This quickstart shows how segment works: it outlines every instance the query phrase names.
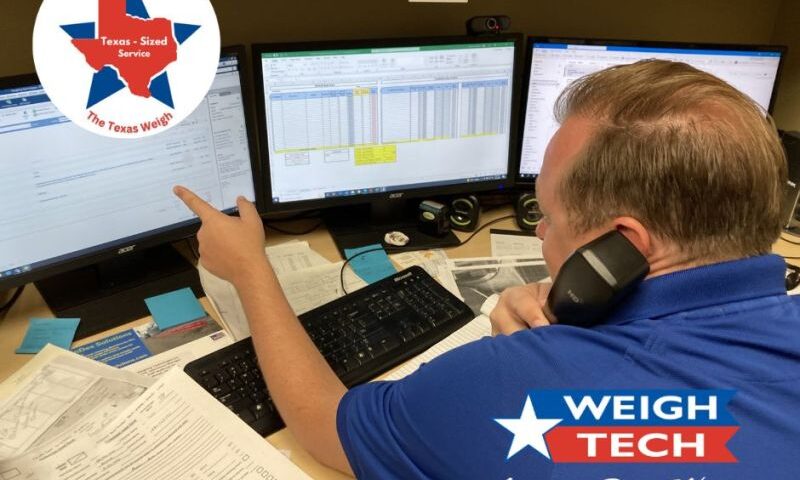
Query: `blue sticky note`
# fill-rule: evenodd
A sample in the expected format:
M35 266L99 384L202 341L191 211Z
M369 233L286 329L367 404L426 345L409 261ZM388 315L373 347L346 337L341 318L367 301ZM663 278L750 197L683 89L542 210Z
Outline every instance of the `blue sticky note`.
M353 269L357 275L370 284L396 273L396 269L390 261L385 251L380 244L375 244L362 247L350 249L345 249L345 254L348 259L352 259L349 264ZM354 257L358 254L370 250L376 250L371 252Z
M189 287L149 298L145 300L147 306L160 330L165 330L175 326L190 322L206 315L206 313L195 296Z
M53 319L39 318L34 318L30 320L27 332L19 348L15 349L17 354L33 354L38 353L46 344L51 343L65 349L69 349L75 335L80 319L76 318Z

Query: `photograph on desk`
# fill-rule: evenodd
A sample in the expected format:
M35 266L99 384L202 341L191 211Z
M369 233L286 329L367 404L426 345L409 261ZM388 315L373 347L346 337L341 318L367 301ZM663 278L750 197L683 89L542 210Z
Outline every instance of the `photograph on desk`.
M510 257L494 258L481 258L457 259L450 260L450 267L461 296L464 301L472 310L476 317L480 312L480 307L489 296L500 293L508 288L534 282L549 281L549 274L546 266L543 261L529 257Z

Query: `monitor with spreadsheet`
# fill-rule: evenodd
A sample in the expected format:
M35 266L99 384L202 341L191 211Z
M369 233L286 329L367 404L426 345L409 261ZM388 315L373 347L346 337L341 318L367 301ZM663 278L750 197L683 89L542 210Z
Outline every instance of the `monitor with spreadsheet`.
M116 139L95 135L73 124L57 110L33 75L0 80L0 146L4 159L0 166L0 289L41 280L46 283L63 272L140 251L192 235L197 229L199 221L171 192L175 184L186 185L224 212L234 212L239 194L256 200L254 176L254 135L249 131L243 95L241 64L243 48L234 48L223 51L214 83L207 96L194 113L177 126L158 135L134 140ZM73 280L67 284L78 288Z
M457 37L261 45L254 46L262 156L269 175L264 195L268 208L274 211L324 207L365 202L400 196L415 196L495 189L508 185L510 159L514 152L516 121L514 96L517 89L516 61L521 52L519 35L500 35L489 38Z
M653 58L684 62L697 68L715 75L751 97L767 111L771 111L774 102L781 65L787 49L779 46L722 45L676 43L544 38L528 37L525 109L517 183L531 182L539 172L547 144L558 126L553 113L553 107L558 96L569 83L582 76L615 65L633 63L640 60Z

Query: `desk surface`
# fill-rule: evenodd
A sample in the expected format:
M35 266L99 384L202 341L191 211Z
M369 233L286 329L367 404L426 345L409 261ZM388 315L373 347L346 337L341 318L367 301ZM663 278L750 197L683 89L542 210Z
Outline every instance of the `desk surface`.
M36 289L29 285L16 304L4 319L0 319L0 381L4 380L28 361L32 356L13 354L20 343L27 328L28 319L35 317L52 317L51 312ZM314 478L325 479L345 479L349 477L321 465L317 462L303 449L299 445L288 430L285 429L268 437L268 441L277 448L290 451L292 461ZM481 257L490 255L489 229L488 227L467 244L447 251L451 258ZM341 259L331 237L324 228L299 238L307 241L312 248L331 261L337 261ZM800 245L794 245L780 240L774 247L774 251L779 254L791 257L799 257L789 261L800 266ZM93 341L118 331L123 331L138 325L149 322L151 318L147 317L82 341L77 344ZM296 237L277 233L267 230L267 245L274 245L288 241ZM495 210L482 216L481 224L511 213L509 208ZM513 219L507 219L494 224L491 228L516 229ZM201 301L208 312L213 312L207 301L204 297ZM800 242L800 237L791 237L784 233L787 238ZM465 239L471 234L459 233L461 240ZM298 222L298 229L303 227L302 222Z
M44 302L40 294L32 285L28 285L18 301L4 319L0 319L0 383L26 363L32 356L14 354L15 350L19 345L27 329L28 319L38 317L53 317L52 313ZM299 445L288 430L285 429L268 437L267 440L277 448L291 451L291 460L315 479L343 479L348 477L319 464L303 449ZM267 230L267 245L274 245L298 238L307 241L312 248L329 260L334 261L342 260L331 237L326 229L322 228L299 238ZM482 257L491 255L489 237L490 228L509 229L517 229L513 219L508 219L499 222L479 233L466 245L447 250L448 255L452 258ZM75 343L75 346L93 341L119 331L123 331L151 321L151 317L147 317ZM481 224L512 213L509 207L488 212L481 217ZM287 229L294 228L301 229L309 223L298 221L296 226L285 224L280 225ZM201 302L208 312L214 312L204 297ZM460 232L456 234L463 240L472 234ZM796 248L800 257L800 247Z

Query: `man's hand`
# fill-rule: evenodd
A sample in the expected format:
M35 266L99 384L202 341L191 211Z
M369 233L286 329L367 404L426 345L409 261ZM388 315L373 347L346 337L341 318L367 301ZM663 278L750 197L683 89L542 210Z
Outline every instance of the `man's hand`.
M509 335L518 331L537 327L546 326L551 324L546 312L546 301L551 285L547 283L534 283L510 288L503 291L497 304L490 316L493 337L499 334Z
M246 280L247 276L260 266L267 265L264 244L265 237L263 224L254 205L243 197L237 199L240 216L239 218L227 216L219 211L185 187L177 186L173 192L202 220L202 225L197 234L202 265L210 272L236 285Z

